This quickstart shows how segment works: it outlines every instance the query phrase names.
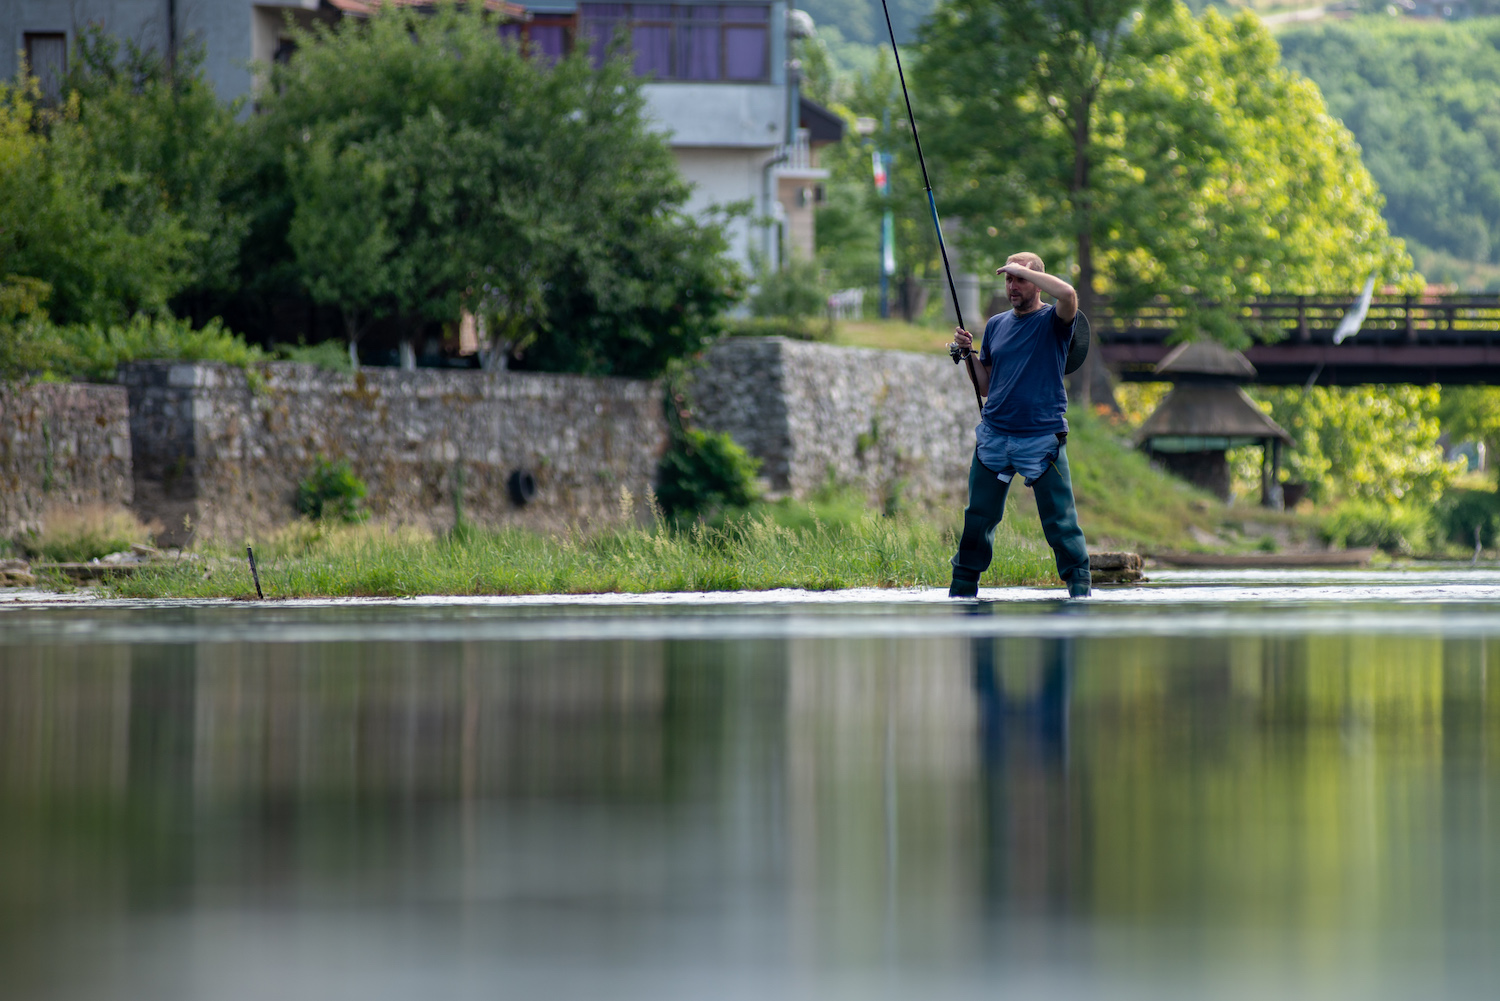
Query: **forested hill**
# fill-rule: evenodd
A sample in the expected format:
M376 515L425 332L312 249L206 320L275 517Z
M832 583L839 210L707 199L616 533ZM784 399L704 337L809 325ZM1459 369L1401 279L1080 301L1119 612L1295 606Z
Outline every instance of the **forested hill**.
M1500 19L1439 23L1373 17L1287 28L1278 34L1285 64L1319 84L1331 113L1342 119L1363 147L1363 160L1388 200L1384 213L1394 233L1408 239L1423 271L1437 278L1426 247L1465 261L1500 263L1500 48Z
M843 39L863 43L884 43L888 39L880 0L798 0L797 6L810 14L820 30L829 27L837 28ZM914 41L918 27L937 5L937 0L887 0L898 41L903 44Z

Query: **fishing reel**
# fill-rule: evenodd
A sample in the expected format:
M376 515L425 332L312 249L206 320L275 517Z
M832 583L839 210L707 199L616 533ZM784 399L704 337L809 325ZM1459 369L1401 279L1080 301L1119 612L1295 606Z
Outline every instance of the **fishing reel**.
M955 342L952 342L947 345L950 356L955 364L958 364L964 360L972 354L972 349L963 347Z

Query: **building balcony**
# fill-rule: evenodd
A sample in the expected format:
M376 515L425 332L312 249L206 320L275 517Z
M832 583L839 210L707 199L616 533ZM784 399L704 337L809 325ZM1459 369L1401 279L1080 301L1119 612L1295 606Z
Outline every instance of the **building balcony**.
M829 170L818 167L816 151L811 141L809 128L798 128L796 132L794 142L781 145L778 149L778 156L785 155L786 159L776 169L777 174L783 177L816 180L826 179L829 175Z

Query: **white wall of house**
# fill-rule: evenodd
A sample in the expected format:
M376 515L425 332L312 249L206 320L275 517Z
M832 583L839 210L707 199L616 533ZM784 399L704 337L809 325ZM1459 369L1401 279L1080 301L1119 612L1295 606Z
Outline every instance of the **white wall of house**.
M764 169L775 154L774 149L751 149L678 147L674 149L681 175L694 186L687 208L700 217L715 206L726 206L749 200L752 208L751 216L741 215L732 220L728 229L731 256L748 268L754 255L766 253L765 231L756 218L766 212L763 202Z

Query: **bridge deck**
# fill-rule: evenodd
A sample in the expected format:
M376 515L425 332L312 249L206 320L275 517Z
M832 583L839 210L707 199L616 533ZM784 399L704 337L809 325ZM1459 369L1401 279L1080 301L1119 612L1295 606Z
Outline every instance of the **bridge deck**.
M1257 342L1244 353L1258 369L1258 382L1266 384L1305 384L1316 372L1318 384L1407 383L1500 384L1500 295L1458 295L1450 296L1376 296L1358 333L1335 346L1332 336L1350 304L1350 298L1318 297L1276 297L1253 301L1242 309L1245 326ZM1129 312L1118 311L1105 304L1096 327L1102 358L1127 381L1154 381L1153 367L1171 350L1168 341L1181 331L1181 313L1161 304Z

